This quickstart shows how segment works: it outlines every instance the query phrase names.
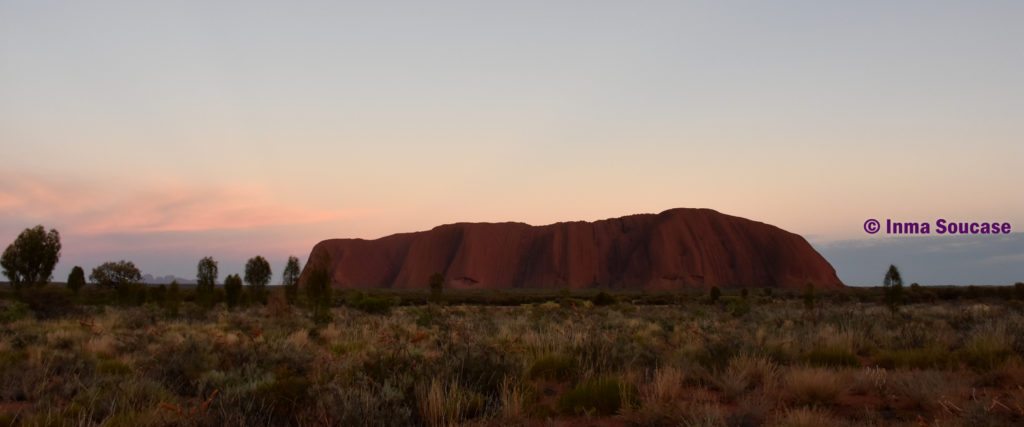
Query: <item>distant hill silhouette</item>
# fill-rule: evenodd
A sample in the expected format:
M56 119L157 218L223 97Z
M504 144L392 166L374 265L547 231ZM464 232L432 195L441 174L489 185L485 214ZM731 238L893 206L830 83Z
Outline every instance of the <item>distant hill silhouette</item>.
M142 277L142 283L151 285L168 284L172 283L173 281L177 281L181 285L193 285L197 283L194 279L188 279L177 277L173 275L159 276L154 276L150 274L144 274Z

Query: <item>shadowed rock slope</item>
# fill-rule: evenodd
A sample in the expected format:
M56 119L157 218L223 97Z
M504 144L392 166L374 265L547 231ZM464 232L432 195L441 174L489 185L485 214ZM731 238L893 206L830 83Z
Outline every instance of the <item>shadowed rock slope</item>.
M674 209L657 214L644 214L591 222L568 222L542 226L533 226L521 223L460 223L440 226L428 231L398 234L374 240L352 239L325 240L314 246L301 279L304 283L311 269L325 264L335 286L350 288L426 288L430 276L436 272L444 274L446 288L504 289L509 288L586 288L597 287L656 290L719 287L771 287L801 289L809 283L820 289L843 287L833 267L800 236L770 225L705 209Z

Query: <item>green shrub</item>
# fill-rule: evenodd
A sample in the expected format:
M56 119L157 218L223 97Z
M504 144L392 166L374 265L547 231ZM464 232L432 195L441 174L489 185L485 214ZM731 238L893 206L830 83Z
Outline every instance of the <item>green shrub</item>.
M273 381L261 385L255 392L255 397L270 408L274 417L279 425L287 423L289 416L297 411L307 404L311 382L304 377L282 373Z
M575 373L575 361L568 356L556 354L551 354L539 357L529 369L528 374L529 378L534 379L548 379L564 381L572 378Z
M593 299L593 304L597 306L604 306L613 305L618 302L615 297L606 292L602 291L596 295Z
M622 407L630 404L635 393L617 380L609 378L591 380L578 385L573 389L565 393L559 400L558 405L560 410L566 414L582 414L613 415L619 412Z
M984 335L975 337L964 346L958 353L958 357L962 362L975 369L981 371L987 371L996 367L1006 360L1012 353L1008 342L999 337L993 336Z
M391 310L395 305L395 301L389 297L366 295L359 293L348 299L346 305L354 309L370 314L384 315L389 314Z
M418 326L428 328L434 326L444 326L446 323L446 316L443 310L438 309L435 305L430 305L426 307L412 310L416 317L415 322Z
M721 296L721 291L717 286L713 286L710 290L709 295L709 302L714 303L718 302L718 301Z
M917 369L937 369L952 368L957 364L954 355L946 349L934 347L920 348L881 351L874 358L874 363L880 367L888 369L902 368Z
M117 360L111 359L100 359L96 364L96 372L104 375L119 376L128 375L132 373L131 367Z
M0 324L8 323L28 317L31 313L31 312L26 304L17 301L5 300L0 300Z
M848 366L853 367L860 366L860 362L854 353L846 349L838 347L816 347L805 355L805 359L809 364L817 366L834 367L841 367Z
M21 294L21 299L36 316L39 319L51 319L75 313L79 309L73 304L71 291L65 288L60 288L49 286L44 287L25 289Z
M197 383L201 375L214 367L217 363L216 354L208 341L191 336L187 336L182 343L166 347L154 352L151 359L146 364L146 372L149 377L162 384L168 389L182 395L195 396L198 391Z
M746 315L751 311L751 307L749 301L745 297L738 299L732 298L727 302L726 307L726 311L730 313L733 317L741 317Z

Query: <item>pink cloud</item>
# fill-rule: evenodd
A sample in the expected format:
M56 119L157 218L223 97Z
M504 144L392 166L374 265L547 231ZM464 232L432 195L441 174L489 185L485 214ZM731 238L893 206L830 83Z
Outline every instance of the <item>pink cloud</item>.
M179 184L150 185L142 188L124 188L123 184L106 186L96 183L8 174L0 174L0 208L4 209L0 219L26 221L30 223L59 223L64 232L87 235L175 232L193 232L255 229L279 226L323 223L351 217L362 212L309 207L270 198L268 191L243 185L214 187Z

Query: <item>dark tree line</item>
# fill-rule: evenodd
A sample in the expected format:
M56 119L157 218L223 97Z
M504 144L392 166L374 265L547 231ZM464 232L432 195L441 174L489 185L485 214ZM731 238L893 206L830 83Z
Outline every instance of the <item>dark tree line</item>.
M21 295L25 289L41 289L52 280L53 271L60 259L62 246L59 231L38 225L21 232L11 244L7 246L0 258L0 265L16 294ZM268 286L274 274L267 258L257 255L246 262L244 272L244 283L248 286L243 286L243 277L236 274L225 277L223 294L218 292L219 264L213 257L203 257L197 265L195 301L198 305L208 308L222 301L233 307L243 304L254 303L267 304L269 294ZM173 300L172 305L175 312L182 299L182 291L176 281L170 285L150 286L143 285L141 271L133 262L126 260L105 262L93 268L88 276L82 267L74 266L67 277L66 286L76 298L91 281L97 289L115 291L120 302L142 304L149 298L158 301ZM298 304L298 285L301 273L301 266L298 257L290 256L287 261L282 276L285 298L289 304Z

